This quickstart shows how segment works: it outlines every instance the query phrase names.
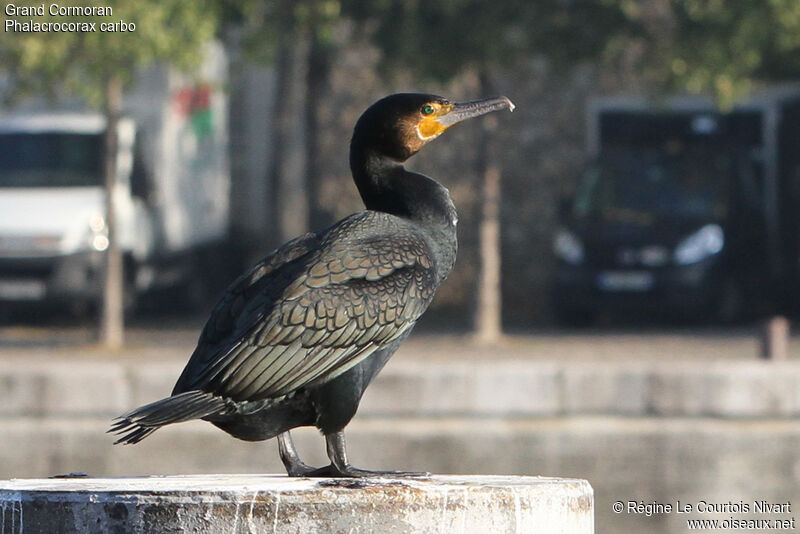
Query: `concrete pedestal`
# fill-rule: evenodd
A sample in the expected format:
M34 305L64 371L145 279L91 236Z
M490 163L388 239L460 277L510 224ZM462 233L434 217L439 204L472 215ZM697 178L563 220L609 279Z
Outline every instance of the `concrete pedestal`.
M588 534L593 532L593 492L587 481L572 479L506 476L433 476L429 478L303 479L266 475L202 475L186 476L123 478L24 479L0 481L0 534L45 533L49 534L196 533L429 533L507 533Z

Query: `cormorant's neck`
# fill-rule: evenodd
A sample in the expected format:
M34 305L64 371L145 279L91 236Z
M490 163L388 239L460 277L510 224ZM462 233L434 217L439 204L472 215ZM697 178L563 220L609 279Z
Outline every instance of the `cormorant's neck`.
M350 160L351 168L356 185L367 209L384 212L411 219L424 224L448 227L454 227L456 220L455 209L446 188L434 180L423 175L407 171L400 162L373 151L355 145L351 147Z

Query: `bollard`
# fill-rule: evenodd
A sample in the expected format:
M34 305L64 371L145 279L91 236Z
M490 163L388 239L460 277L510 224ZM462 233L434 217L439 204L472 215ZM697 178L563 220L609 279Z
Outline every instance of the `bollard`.
M784 317L778 315L767 320L762 328L761 339L761 348L760 355L762 359L773 360L786 360L788 356L789 330L789 321Z
M593 492L585 480L522 476L436 476L412 478L324 479L291 478L275 475L196 475L188 476L118 478L24 479L0 481L0 531L4 534L52 533L67 534L154 534L182 532L215 533L367 533L386 534L416 532L433 533L500 533L545 532L549 534L588 534L593 532Z

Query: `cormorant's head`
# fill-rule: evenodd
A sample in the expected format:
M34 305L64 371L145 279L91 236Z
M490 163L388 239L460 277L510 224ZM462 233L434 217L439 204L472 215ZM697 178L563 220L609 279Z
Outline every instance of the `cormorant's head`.
M363 113L356 124L352 142L353 148L369 149L397 161L404 161L421 149L424 145L437 137L451 126L466 119L479 116L493 111L505 109L513 111L514 104L506 97L498 97L463 103L452 103L447 99L436 95L412 93L401 93L388 96L376 102Z

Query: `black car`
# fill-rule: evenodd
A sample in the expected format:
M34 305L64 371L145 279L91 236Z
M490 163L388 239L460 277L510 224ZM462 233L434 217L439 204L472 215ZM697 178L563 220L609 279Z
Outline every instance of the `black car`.
M765 272L763 193L759 188L759 166L754 164L753 144L742 143L735 127L743 121L710 114L650 114L638 113L606 117L605 134L599 156L583 176L573 197L562 205L560 225L552 240L557 263L552 295L555 312L566 322L585 322L604 310L636 317L645 314L667 314L678 317L732 319L742 315L759 292L759 273Z

